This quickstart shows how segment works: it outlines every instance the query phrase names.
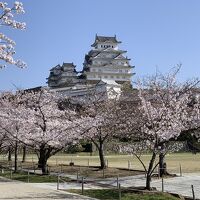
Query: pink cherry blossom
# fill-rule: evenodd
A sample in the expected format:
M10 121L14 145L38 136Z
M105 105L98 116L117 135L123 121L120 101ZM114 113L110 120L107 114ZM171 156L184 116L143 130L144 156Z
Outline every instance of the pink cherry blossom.
M0 26L13 27L11 28L20 29L22 30L25 29L26 25L24 22L20 22L15 20L14 17L19 14L23 14L24 13L23 4L20 2L16 1L13 6L14 7L8 7L8 4L5 2L0 2L0 8L1 12L0 19ZM22 68L26 67L26 63L20 60L15 60L13 56L15 55L14 46L16 45L14 41L2 33L0 33L0 60L2 61L0 64L0 68L2 68L6 66L6 63L10 64L15 65L18 67Z
M38 165L42 170L45 174L47 171L46 167L48 158L60 151L65 147L74 144L80 140L82 132L85 132L85 127L81 127L80 124L87 124L88 119L87 121L84 117L80 117L74 110L66 108L61 110L59 107L59 102L63 100L55 94L44 89L39 90L41 91L19 91L15 94L10 93L2 94L0 98L0 130L7 133L7 137L8 137L10 141L15 141L19 144L28 146L34 150L38 156L39 161Z

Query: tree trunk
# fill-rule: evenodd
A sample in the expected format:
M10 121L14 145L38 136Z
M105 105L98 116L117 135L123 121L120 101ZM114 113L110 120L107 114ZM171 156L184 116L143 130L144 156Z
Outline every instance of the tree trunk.
M48 174L47 163L48 158L46 154L46 150L44 149L40 149L39 156L38 164L38 168L41 168L42 172L42 174Z
M162 153L160 153L159 156L159 176L162 177L164 177L162 176L166 174L166 163L164 162L165 160L165 155Z
M12 155L11 148L9 146L8 151L8 161L12 161L12 157L11 159Z
M26 160L26 146L23 146L23 153L22 162L25 162Z
M159 173L160 177L163 177L163 175L167 175L167 170L165 160L165 155L163 151L164 151L165 146L163 143L161 146L161 151L159 155Z
M147 190L151 190L151 180L152 172L154 164L156 158L156 154L157 153L153 152L152 157L150 161L149 166L146 177L146 188Z
M146 179L146 189L149 190L151 189L151 174L148 174L147 172Z
M104 153L104 147L102 142L100 142L98 149L99 152L100 166L101 169L105 169L106 167L106 165Z
M15 144L14 153L14 172L17 172L18 168L18 162L17 164L18 158L18 143L16 140Z

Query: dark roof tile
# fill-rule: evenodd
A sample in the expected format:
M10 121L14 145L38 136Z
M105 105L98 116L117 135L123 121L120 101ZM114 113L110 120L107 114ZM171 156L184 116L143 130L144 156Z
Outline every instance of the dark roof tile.
M119 41L116 39L116 35L113 37L104 36L100 36L96 35L95 40L95 42L90 46L95 46L95 44L99 42L104 42L102 43L106 42L121 43L121 41Z

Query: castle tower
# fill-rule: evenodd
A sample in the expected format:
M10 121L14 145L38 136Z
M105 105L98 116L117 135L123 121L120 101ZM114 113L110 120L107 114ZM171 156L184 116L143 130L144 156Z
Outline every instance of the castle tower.
M85 57L84 65L83 70L83 75L86 79L87 81L94 82L94 83L100 80L102 80L106 82L108 81L112 81L121 84L126 82L130 82L133 75L132 70L130 70L134 67L129 64L130 59L129 59L123 55L127 51L119 50L118 46L121 42L116 39L116 35L115 37L112 37L98 36L96 34L95 41L91 46L93 48L89 52Z
M63 65L58 65L54 67L50 70L50 74L48 78L47 79L48 86L53 88L62 87L70 86L75 85L78 81L77 73L78 73L75 68L76 66L72 63L63 63Z

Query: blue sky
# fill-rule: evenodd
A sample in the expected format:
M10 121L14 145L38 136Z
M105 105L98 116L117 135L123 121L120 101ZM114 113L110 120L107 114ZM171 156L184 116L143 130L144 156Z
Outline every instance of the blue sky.
M167 72L177 64L182 63L182 68L179 77L180 80L185 80L194 77L199 77L200 73L200 0L22 0L26 13L19 18L27 23L27 27L25 31L20 31L2 28L2 31L15 40L17 44L16 49L16 58L22 58L28 65L27 69L19 69L11 65L0 71L0 90L8 90L17 88L28 88L42 85L46 85L46 78L48 77L50 68L58 64L65 62L73 62L77 65L77 69L81 70L85 55L90 49L96 34L100 35L113 36L116 34L118 39L122 42L120 48L127 51L127 55L131 60L131 64L135 66L134 71L137 77L155 73L156 67L162 72ZM15 2L8 0L9 3Z

